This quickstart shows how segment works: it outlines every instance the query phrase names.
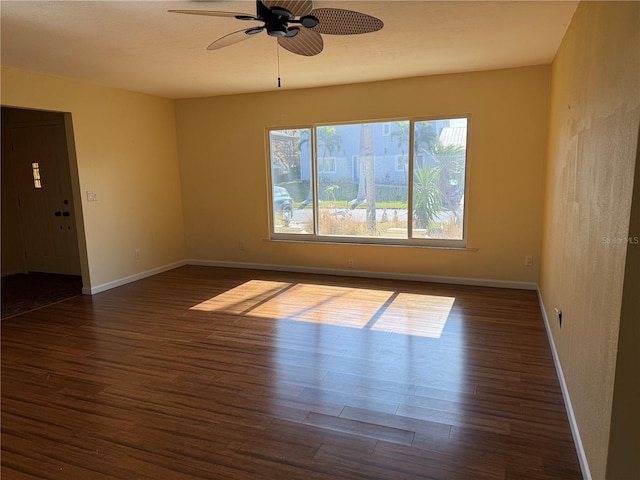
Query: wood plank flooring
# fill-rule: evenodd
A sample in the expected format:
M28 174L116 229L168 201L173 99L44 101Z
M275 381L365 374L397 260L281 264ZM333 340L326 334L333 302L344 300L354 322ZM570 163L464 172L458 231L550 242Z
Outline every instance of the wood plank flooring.
M578 479L581 475L535 292L488 288L187 266L93 296L81 296L2 321L2 479L235 479Z

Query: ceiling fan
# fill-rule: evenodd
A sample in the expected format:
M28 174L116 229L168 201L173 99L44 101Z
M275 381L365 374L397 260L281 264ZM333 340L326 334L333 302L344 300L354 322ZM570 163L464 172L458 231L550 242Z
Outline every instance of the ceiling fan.
M384 24L380 19L356 11L332 8L323 8L313 9L313 0L256 0L256 14L252 15L244 13L200 10L169 10L170 13L230 17L244 21L258 21L264 24L233 32L218 39L208 46L207 50L214 50L234 44L251 37L265 30L269 36L276 37L280 46L293 53L305 56L318 55L323 49L323 42L321 34L350 35L374 32L381 29Z

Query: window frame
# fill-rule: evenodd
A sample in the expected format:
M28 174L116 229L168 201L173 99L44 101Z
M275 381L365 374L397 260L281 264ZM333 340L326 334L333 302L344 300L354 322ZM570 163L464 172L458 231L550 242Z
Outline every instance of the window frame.
M472 152L471 146L472 114L452 114L450 115L426 116L340 122L308 123L292 126L270 126L265 128L266 146L266 173L268 201L269 240L302 243L339 244L404 247L435 248L473 250L468 245L469 178ZM443 120L462 120L466 120L466 136L463 201L462 210L462 239L424 238L412 237L413 225L412 215L408 215L406 231L408 238L400 238L373 236L365 237L323 234L318 233L318 208L319 176L325 172L318 172L317 139L317 127L355 125L374 123L409 122L409 149L405 156L408 162L407 193L407 212L413 212L414 164L414 133L416 123ZM313 199L312 205L313 233L288 233L275 231L275 213L273 207L273 182L271 166L271 153L270 132L281 130L296 130L309 130L311 179L310 183ZM424 154L417 154L416 158L424 158ZM354 160L355 154L352 159L352 169Z

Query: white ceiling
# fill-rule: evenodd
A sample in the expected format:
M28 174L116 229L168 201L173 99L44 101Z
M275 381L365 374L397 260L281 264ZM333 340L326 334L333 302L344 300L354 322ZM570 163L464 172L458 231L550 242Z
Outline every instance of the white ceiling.
M83 80L98 84L173 98L185 98L273 90L277 89L278 54L277 41L264 33L219 50L209 51L205 47L221 36L254 25L231 18L169 14L167 9L199 9L255 13L255 1L45 1L1 0L1 61L3 65ZM505 68L551 63L577 5L577 1L399 1L332 1L316 0L313 6L356 10L382 19L385 25L381 31L362 35L346 36L323 35L324 51L315 57L303 57L279 48L282 88L290 89L437 74Z

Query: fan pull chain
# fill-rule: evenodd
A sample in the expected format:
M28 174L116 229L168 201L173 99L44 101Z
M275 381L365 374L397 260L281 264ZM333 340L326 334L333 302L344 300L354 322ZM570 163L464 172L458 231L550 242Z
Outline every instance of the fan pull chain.
M280 63L279 48L279 42L276 41L277 53L277 60L278 80L278 88L281 88L280 67Z

